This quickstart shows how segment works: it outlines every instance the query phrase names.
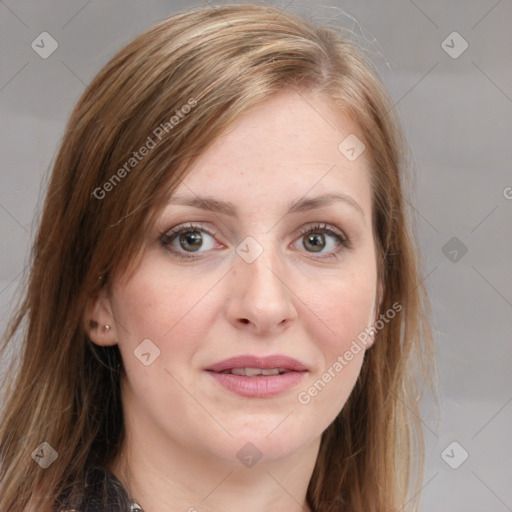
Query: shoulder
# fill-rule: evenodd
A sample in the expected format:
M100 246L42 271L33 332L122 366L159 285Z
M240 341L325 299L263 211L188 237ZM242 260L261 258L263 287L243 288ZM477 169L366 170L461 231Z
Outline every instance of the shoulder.
M56 512L143 512L142 508L135 502L130 499L126 490L115 476L105 468L95 467L87 469L85 480L83 486L80 490L78 498L71 504L69 503L56 510Z

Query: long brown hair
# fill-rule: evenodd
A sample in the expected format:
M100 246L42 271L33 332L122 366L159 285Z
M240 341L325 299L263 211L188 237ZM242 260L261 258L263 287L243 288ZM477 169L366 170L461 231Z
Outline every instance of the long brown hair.
M23 339L18 364L14 366L6 387L4 416L0 431L0 510L51 512L58 496L71 496L82 484L88 467L109 465L119 451L124 435L120 388L122 363L117 347L98 348L88 338L82 317L89 301L120 272L135 264L143 248L144 234L158 210L194 162L246 109L286 89L319 93L333 108L347 113L359 123L370 158L373 199L373 226L380 279L384 287L380 311L385 312L398 302L403 308L393 321L386 322L366 356L356 387L336 419L323 434L320 450L306 497L313 512L355 511L384 512L401 509L421 485L423 440L419 421L417 375L429 376L434 368L429 303L420 277L417 250L406 208L407 179L401 130L391 103L373 68L339 28L321 26L270 6L248 5L198 8L178 14L156 24L121 50L97 75L78 102L70 118L53 169L35 242L24 300L5 333L4 352L13 345L16 335ZM56 460L44 470L30 456L44 441L57 452ZM144 146L148 149L142 159L133 154Z

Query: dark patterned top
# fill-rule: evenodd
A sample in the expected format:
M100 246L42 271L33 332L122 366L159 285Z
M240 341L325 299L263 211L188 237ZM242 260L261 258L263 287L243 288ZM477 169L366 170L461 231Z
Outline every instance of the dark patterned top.
M115 476L111 472L104 468L92 468L87 471L86 482L82 494L79 500L71 506L67 505L63 508L57 508L57 512L144 512L141 506L129 497L127 491Z

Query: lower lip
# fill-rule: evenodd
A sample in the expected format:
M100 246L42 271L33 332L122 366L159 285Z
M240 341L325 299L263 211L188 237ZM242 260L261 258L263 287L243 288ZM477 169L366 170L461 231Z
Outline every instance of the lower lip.
M219 373L208 371L218 383L230 391L241 396L252 398L265 398L278 395L292 388L299 383L303 376L307 372L292 371L277 375L250 377L224 373Z

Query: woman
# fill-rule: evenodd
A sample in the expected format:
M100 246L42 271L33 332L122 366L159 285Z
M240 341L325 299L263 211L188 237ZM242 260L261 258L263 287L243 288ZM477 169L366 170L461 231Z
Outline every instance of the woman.
M112 59L91 83L72 113L54 168L36 241L26 296L6 335L6 348L24 327L19 372L10 376L1 431L0 510L112 510L179 510L394 511L414 507L421 480L421 437L415 380L418 370L430 375L433 355L428 310L406 212L400 129L382 85L357 49L334 29L320 27L272 7L249 5L194 9L166 19L138 37Z

